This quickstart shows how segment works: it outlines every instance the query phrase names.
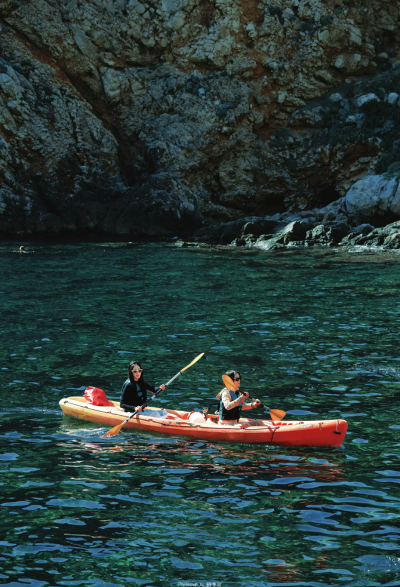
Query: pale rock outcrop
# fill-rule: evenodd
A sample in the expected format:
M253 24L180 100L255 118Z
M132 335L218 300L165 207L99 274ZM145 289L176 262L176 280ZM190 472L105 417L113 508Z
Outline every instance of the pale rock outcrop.
M341 70L347 74L356 74L360 75L368 72L368 67L370 64L370 60L367 56L357 53L352 54L341 54L334 58L333 64L337 69Z
M365 104L367 104L375 101L376 102L380 102L380 101L379 97L375 94L373 93L369 93L369 94L361 96L356 100L356 106L361 107Z
M345 199L345 205L349 218L354 222L369 222L391 214L400 218L400 194L399 179L395 177L388 179L382 175L371 175L355 183L347 193Z
M281 241L286 244L293 242L302 241L305 239L307 232L312 226L309 221L303 220L297 220L288 224L284 229L279 232L282 236Z
M392 105L397 103L398 105L399 101L399 94L395 92L391 92L387 97L387 102Z

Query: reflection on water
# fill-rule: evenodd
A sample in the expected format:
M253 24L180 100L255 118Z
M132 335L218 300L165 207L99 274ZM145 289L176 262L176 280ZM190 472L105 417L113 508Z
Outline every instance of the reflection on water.
M0 513L2 522L0 583L6 585L171 585L212 582L228 585L400 585L399 540L400 495L398 397L400 365L398 351L399 300L397 296L400 271L394 254L357 256L333 251L287 252L274 256L255 251L177 249L162 245L89 244L81 245L34 245L35 254L23 256L9 253L13 245L0 247L1 352ZM164 383L203 350L207 356L155 401L158 406L191 409L211 405L222 385L221 374L233 366L243 373L243 387L272 407L286 410L289 419L347 418L350 429L340 450L289 448L203 442L131 432L104 439L105 428L62 416L57 403L62 396L80 395L88 384L104 388L109 398L118 399L128 362L135 357L143 362L149 382Z

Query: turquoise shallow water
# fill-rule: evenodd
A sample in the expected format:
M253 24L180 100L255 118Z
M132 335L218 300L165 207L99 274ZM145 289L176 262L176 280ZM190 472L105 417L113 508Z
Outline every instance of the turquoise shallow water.
M358 255L327 250L273 254L238 249L186 249L160 244L91 243L87 244L31 244L32 254L14 254L15 244L0 244L0 363L1 385L0 454L1 515L0 584L12 586L107 585L185 586L364 585L400 585L400 428L398 401L400 385L399 325L400 321L400 267L395 254ZM221 387L221 374L232 367L243 372L243 387L272 407L286 410L288 419L346 418L350 429L341 449L299 449L202 442L126 432L109 439L100 438L106 429L62 416L58 403L63 396L80 395L88 384L104 388L109 398L117 399L131 358L140 359L150 383L165 382L203 350L207 355L155 401L157 406L189 409L207 406Z

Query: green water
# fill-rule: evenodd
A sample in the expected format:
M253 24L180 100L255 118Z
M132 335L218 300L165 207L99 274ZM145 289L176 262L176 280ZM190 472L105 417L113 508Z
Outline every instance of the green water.
M1 501L0 584L9 586L110 585L182 586L365 585L400 585L400 468L399 376L400 272L399 257L392 254L357 255L330 250L275 253L225 249L186 249L162 244L30 244L33 254L14 254L15 245L3 242L0 247L0 366L1 372L0 469ZM202 351L207 355L156 401L157 406L188 409L207 406L222 387L221 374L231 367L242 371L242 387L272 407L284 409L292 420L346 418L350 430L341 449L299 449L204 442L126 432L107 440L100 437L107 429L62 416L58 403L63 396L80 395L88 384L104 388L109 398L117 399L131 358L140 359L149 383L160 384L170 378Z

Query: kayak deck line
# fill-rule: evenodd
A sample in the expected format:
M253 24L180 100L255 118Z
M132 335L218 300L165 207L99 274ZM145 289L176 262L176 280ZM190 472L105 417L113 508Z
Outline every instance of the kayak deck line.
M195 424L188 421L170 420L165 421L157 418L148 416L144 413L136 414L136 418L140 418L143 422L156 422L159 424L166 426L174 425L194 427L213 427L219 424L206 422L203 425ZM287 425L300 424L304 424L304 421L296 422L275 422L271 420L261 420L265 423L264 426L272 430L272 426L278 427ZM108 406L96 406L92 404L86 404L84 409L98 411L102 413L115 414L115 412L108 409ZM248 428L253 420L245 418L241 418L242 423L240 427L236 425L231 426L223 425L223 429L231 429L236 430L242 428ZM60 401L60 406L62 401L64 406L68 403L76 405L71 399L76 400L78 399L78 404L83 403L80 398L70 398ZM130 413L125 411L117 405L115 405L115 409L120 410L122 415L125 417ZM163 409L159 408L153 407L152 410ZM209 416L208 420L212 420L212 416ZM184 414L189 414L189 412L181 412ZM118 402L113 402L114 404L118 404Z
M347 429L347 422L343 420L297 421L277 421L260 419L240 418L238 423L226 425L217 422L217 416L208 413L206 418L200 413L187 412L180 410L167 409L152 407L137 414L124 425L124 430L135 430L166 435L184 436L203 440L263 444L270 444L278 446L310 446L339 447L343 442ZM105 406L97 406L87 403L85 397L69 397L61 400L60 405L64 415L75 417L79 419L111 427L121 424L126 418L129 413L119 407L119 402L112 402L115 407ZM160 411L160 419L153 414ZM145 414L149 409L149 415ZM190 417L195 419L189 421Z

